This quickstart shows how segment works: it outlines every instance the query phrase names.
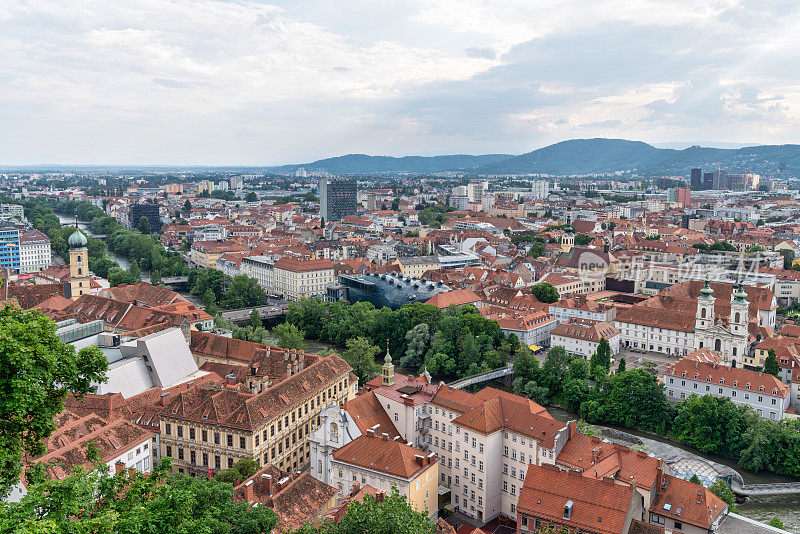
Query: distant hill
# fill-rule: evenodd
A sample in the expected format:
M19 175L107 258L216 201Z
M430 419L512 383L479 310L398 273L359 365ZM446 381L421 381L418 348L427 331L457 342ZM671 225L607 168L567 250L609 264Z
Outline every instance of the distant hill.
M274 168L274 172L287 173L303 168L307 171L321 171L340 174L399 173L417 172L424 173L462 170L474 172L478 167L506 160L513 156L508 154L470 155L448 155L427 157L421 156L392 157L386 156L371 156L363 154L350 154L342 156L329 158L304 164L288 165Z
M568 140L498 162L482 165L476 172L483 174L513 174L540 173L560 175L569 174L603 173L637 170L643 173L688 174L690 167L700 166L710 170L718 164L725 169L736 172L745 168L762 173L784 171L800 175L800 145L767 145L730 149L691 147L681 150L657 148L643 142L604 138Z

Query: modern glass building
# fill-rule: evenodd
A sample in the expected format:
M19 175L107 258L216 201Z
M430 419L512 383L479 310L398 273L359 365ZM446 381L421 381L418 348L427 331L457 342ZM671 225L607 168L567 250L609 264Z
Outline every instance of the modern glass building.
M20 230L12 224L4 224L0 226L0 266L17 271L20 269Z

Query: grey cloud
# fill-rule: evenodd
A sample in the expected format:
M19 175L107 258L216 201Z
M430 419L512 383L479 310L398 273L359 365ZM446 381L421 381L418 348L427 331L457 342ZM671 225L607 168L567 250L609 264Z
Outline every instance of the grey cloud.
M496 59L498 54L494 49L486 47L474 47L465 49L465 53L468 57L490 59Z

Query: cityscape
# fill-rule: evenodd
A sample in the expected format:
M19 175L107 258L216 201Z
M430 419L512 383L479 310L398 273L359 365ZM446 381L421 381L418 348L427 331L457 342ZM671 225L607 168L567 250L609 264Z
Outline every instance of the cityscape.
M677 2L549 6L509 2L328 4L154 0L137 12L113 0L106 5L36 1L0 7L0 23L11 69L0 67L0 105L4 112L0 176L0 534L204 532L240 534L726 534L800 532L800 155L796 73L779 74L793 58L793 29L778 23L799 13L792 5L759 11L735 1L688 7Z

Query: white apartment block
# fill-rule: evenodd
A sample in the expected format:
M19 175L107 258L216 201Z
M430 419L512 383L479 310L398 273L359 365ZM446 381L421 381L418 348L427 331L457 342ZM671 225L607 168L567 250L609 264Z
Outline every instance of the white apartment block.
M249 276L255 279L259 285L267 292L275 292L274 260L268 256L250 256L242 259L240 266L241 273Z
M563 346L568 354L582 357L588 360L597 350L601 339L606 339L609 343L613 355L618 354L620 345L620 331L609 323L589 319L573 318L556 327L551 333L551 346Z
M334 275L333 264L330 260L325 259L313 260L302 260L285 256L273 263L275 293L283 295L287 300L298 301L308 297L325 297L327 290L327 286L333 283L335 279Z
M725 365L698 361L687 358L678 361L666 369L663 378L668 399L675 402L687 399L692 395L711 395L728 398L733 403L750 407L762 418L776 421L781 420L790 404L790 388L774 376L762 372L739 368L732 368Z
M52 254L50 241L48 237L37 230L32 229L24 232L20 236L20 274L38 272L44 270L52 265Z

